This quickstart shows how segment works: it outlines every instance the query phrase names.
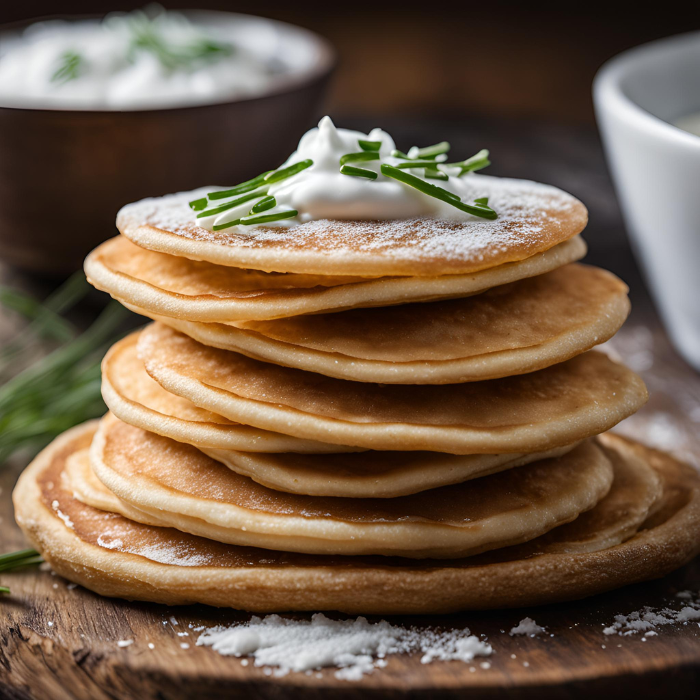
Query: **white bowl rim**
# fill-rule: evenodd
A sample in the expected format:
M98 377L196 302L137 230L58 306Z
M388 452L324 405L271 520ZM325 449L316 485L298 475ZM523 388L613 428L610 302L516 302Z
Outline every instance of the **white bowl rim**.
M338 61L336 49L328 39L307 28L281 20L245 13L203 9L185 9L172 10L183 15L193 17L197 16L214 18L218 16L230 19L241 18L269 23L302 36L309 42L314 43L322 56L316 64L306 71L293 76L263 92L227 100L169 107L148 107L122 110L114 109L77 109L65 108L0 105L0 111L41 113L78 114L84 115L95 114L103 115L171 113L186 110L217 108L264 99L292 92L311 84L316 80L325 76L330 76ZM56 19L69 21L92 20L104 18L106 13L68 15L59 13L4 24L0 24L0 36L5 33L14 32L38 22Z
M675 46L700 42L700 31L693 31L649 42L629 49L608 60L599 70L594 79L593 90L596 104L600 106L604 105L609 109L620 114L625 120L634 124L639 128L663 138L670 140L686 148L700 149L700 137L684 130L654 115L629 98L621 88L621 82L636 63L639 56L661 52L671 45Z

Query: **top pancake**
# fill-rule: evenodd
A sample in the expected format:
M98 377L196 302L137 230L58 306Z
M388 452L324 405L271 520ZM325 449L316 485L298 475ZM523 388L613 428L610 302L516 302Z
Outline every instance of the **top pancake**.
M472 198L488 197L490 206L498 212L498 219L488 220L475 217L462 221L435 220L430 218L384 221L345 221L317 220L288 228L260 226L240 232L239 227L213 232L197 226L188 202L208 191L204 190L143 200L126 206L118 213L117 226L121 233L142 247L196 260L203 260L222 265L270 271L318 274L342 274L371 276L394 275L427 276L468 273L524 259L564 241L581 232L587 223L587 209L576 198L556 188L529 181L493 177L471 174L464 180L471 186Z

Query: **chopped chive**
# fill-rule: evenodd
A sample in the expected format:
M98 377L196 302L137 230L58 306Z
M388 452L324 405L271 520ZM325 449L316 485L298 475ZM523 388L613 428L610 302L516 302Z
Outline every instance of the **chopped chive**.
M473 156L463 161L454 163L447 163L446 166L451 167L457 167L462 168L459 175L461 176L469 172L480 170L490 165L489 152L487 149L483 149Z
M441 171L436 167L426 167L424 171L424 175L427 179L431 179L445 181L449 180L449 176Z
M450 150L450 144L446 140L435 145L423 148L413 147L408 151L408 157L412 159L431 158L446 153Z
M267 174L264 179L266 183L270 184L281 181L299 173L300 172L313 165L313 160L307 159L294 164L282 169L277 170Z
M9 588L10 587L0 586L0 594L8 594L11 592Z
M248 181L242 183L230 189L213 192L208 194L208 199L211 200L226 199L235 195L245 193L258 188L264 181L266 176L275 171L267 171Z
M483 205L488 205L489 198L487 197L484 197L480 198L476 198L474 201L475 203Z
M243 217L240 221L241 225L251 225L276 221L285 219L292 218L298 215L298 210L289 210L287 211L254 217Z
M420 178L388 164L381 164L381 172L386 176L404 183L428 195L445 202L460 210L482 218L491 219L497 218L497 213L488 207L483 205L479 205L475 206L466 204L453 194L438 186L426 182Z
M200 211L206 208L208 201L206 197L191 201L188 203L192 210L196 211Z
M371 170L356 167L349 165L344 165L340 168L340 172L345 175L364 178L373 180L377 180L378 174Z
M395 158L405 159L405 160L409 159L409 156L405 153L399 150L395 149L391 151L390 155Z
M249 215L266 211L272 208L277 204L275 196L267 196L262 199L250 209Z
M347 163L372 161L381 159L379 153L375 152L359 152L357 153L351 153L343 155L340 159L339 163L341 167Z
M199 213L196 218L200 218L212 216L221 213L246 202L257 198L268 193L268 187L261 187L263 188L258 188L253 192L244 195L231 201L213 208L205 210Z
M382 141L376 141L359 139L358 142L359 147L364 151L376 152L381 149Z
M429 168L435 168L436 166L435 162L428 160L412 160L405 163L400 163L393 167L400 169Z
M212 230L214 231L218 231L226 229L241 224L241 219L239 218L223 224L217 225L213 225Z

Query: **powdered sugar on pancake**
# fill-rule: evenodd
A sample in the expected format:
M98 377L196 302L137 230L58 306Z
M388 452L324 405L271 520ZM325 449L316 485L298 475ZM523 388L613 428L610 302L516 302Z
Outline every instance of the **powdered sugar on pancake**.
M353 221L317 220L287 228L257 226L212 232L198 226L193 221L188 202L206 193L210 188L145 200L125 206L118 215L117 224L121 232L142 246L223 264L255 267L250 263L257 259L274 264L274 255L282 254L282 265L292 263L281 271L301 271L299 260L292 261L286 254L301 255L318 272L314 258L333 264L330 274L354 264L357 274L381 272L385 274L446 274L480 268L524 258L549 248L579 233L587 222L587 210L578 200L557 188L528 181L473 175L465 179L474 198L488 196L489 204L500 214L495 221L471 217L463 221L424 218L386 221ZM209 245L185 247L160 240L153 245L151 240L153 232L165 232L189 241ZM221 259L211 252L211 243L215 249L228 249Z

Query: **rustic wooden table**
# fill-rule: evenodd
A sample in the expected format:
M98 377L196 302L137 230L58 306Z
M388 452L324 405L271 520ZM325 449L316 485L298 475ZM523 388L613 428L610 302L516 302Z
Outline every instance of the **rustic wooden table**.
M680 607L674 593L685 589L700 591L700 560L669 577L572 604L525 610L391 620L403 624L469 627L474 634L487 636L495 651L484 668L480 661L421 664L418 657L392 657L386 667L355 683L335 680L333 670L275 678L237 659L221 657L209 649L195 646L197 635L191 628L247 619L247 614L198 606L173 608L101 598L48 572L35 569L3 575L0 583L12 586L12 595L0 599L0 698L43 700L125 698L181 700L192 697L272 698L449 697L498 698L582 698L588 695L697 698L700 687L700 626L694 622L659 628L657 636L605 636L602 631L616 616L644 608ZM404 146L409 142L428 143L446 137L464 154L488 145L495 157L494 172L549 181L580 196L591 209L591 224L586 236L592 251L587 260L615 271L631 285L634 311L625 328L608 345L647 381L652 398L645 408L619 428L621 432L671 452L700 468L700 377L673 351L649 300L623 234L620 217L595 134L586 128L574 129L549 124L467 123L402 123L386 125ZM0 552L23 547L22 535L14 524L10 498L12 487L26 460L18 456L0 469ZM44 293L52 283L29 279L0 266L0 281ZM507 632L528 614L548 630L538 638L512 637ZM11 318L0 316L0 343L8 340L17 329ZM134 639L130 647L120 648L118 640ZM86 320L95 312L89 305L82 310ZM374 126L358 120L360 129Z

